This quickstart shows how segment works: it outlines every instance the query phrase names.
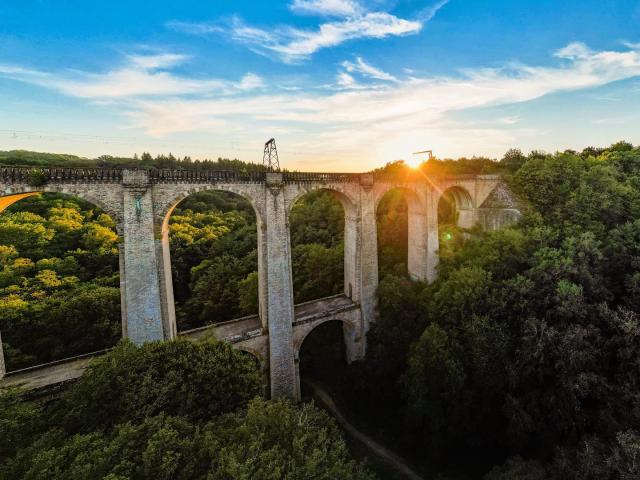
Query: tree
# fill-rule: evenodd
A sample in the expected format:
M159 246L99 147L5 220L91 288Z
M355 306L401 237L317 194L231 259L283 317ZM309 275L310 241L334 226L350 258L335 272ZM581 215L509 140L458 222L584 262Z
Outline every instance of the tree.
M344 272L343 261L344 255L342 243L331 248L320 244L301 244L294 247L292 253L292 269L295 274L293 278L294 300L298 303L318 298L330 296L344 291Z
M238 287L240 308L244 314L253 314L258 312L259 288L259 281L258 272L251 272L246 278L239 282Z
M185 418L168 416L163 414L146 418L138 423L124 423L107 432L98 431L66 437L55 431L50 432L22 451L4 467L0 467L0 479L27 478L35 480L84 480L88 478L157 480L215 480L220 479L293 480L313 478L328 480L339 478L358 480L373 480L373 475L362 465L350 459L346 446L334 421L310 404L298 406L282 401L270 402L255 398L246 410L218 417L207 423L198 425Z
M335 422L311 404L304 404L298 407L284 401L268 402L257 398L250 404L246 414L238 413L222 418L213 424L207 433L210 451L219 453L212 463L209 479L216 480L235 478L249 478L259 480L287 480L315 478L329 480L340 478L358 480L373 479L372 475L361 465L349 459L348 451Z
M243 407L252 398L260 393L262 386L261 375L253 361L223 342L192 343L186 340L177 341L150 343L138 347L126 341L121 342L112 352L95 360L64 399L58 411L62 424L75 431L87 432L129 421L137 421L162 413L184 417L194 420L208 420L217 415Z

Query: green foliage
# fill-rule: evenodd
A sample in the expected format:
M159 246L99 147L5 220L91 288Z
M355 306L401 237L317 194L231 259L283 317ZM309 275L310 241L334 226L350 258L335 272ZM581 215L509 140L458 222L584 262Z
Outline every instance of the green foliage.
M253 286L251 278L257 280L257 258L257 235L255 214L250 204L239 196L216 191L208 191L192 195L182 202L171 217L170 238L174 291L179 330L232 319L240 316L258 313L258 302L257 283Z
M345 213L340 201L329 192L323 190L306 194L294 204L289 218L292 249L292 267L294 298L295 304L333 295L344 291L344 237Z
M128 421L138 421L161 413L188 418L195 421L211 419L215 416L241 407L261 391L261 377L253 361L226 343L208 342L195 344L185 340L151 343L138 347L126 341L122 342L109 354L94 361L74 387L64 398L60 408L61 424L68 425L71 429L85 432L105 428Z
M237 159L193 160L189 157L177 158L170 153L167 155L159 154L155 158L145 151L139 158L137 154L132 157L115 157L108 155L104 155L95 159L89 159L73 155L36 152L21 150L0 151L0 165L15 166L68 167L82 167L86 168L99 167L121 168L134 167L188 169L188 170L207 169L240 171L244 173L264 171L264 167L259 164L243 162Z
M468 158L465 157L457 159L441 159L433 158L424 162L416 169L410 167L402 160L387 163L384 167L373 170L377 172L395 175L402 177L419 177L425 174L430 175L480 174L488 174L500 172L504 169L505 165L491 159L484 157L476 157Z
M359 464L349 459L347 448L334 421L311 404L304 404L298 407L283 401L269 402L258 399L251 403L246 414L237 413L221 419L207 432L213 451L219 452L219 457L214 460L210 478L217 480L247 478L262 480L290 479L301 480L311 478L326 479L347 478L356 480L373 479L372 475Z
M162 416L147 418L139 424L126 423L118 426L110 433L95 432L67 437L53 433L46 436L21 453L0 472L0 479L21 478L37 480L84 480L89 478L114 480L127 479L177 479L204 478L202 445L195 443L200 439L199 430L185 419Z
M117 245L119 240L114 230L114 221L86 202L60 194L45 194L24 199L12 206L0 216L0 307L4 311L0 318L0 326L5 344L5 357L8 368L12 370L106 348L115 344L121 335Z
M343 243L345 211L339 201L328 191L319 190L306 195L296 202L292 208L289 219L291 234L291 242L294 247L301 244L319 244L329 248L338 246Z
M28 175L27 184L33 187L38 187L42 186L46 184L48 180L48 176L45 172L39 169L30 170Z
M67 480L83 480L88 478L153 480L160 479L265 479L374 479L373 475L361 464L352 460L336 423L312 404L294 405L285 401L267 401L255 396L260 389L260 375L254 363L243 354L222 343L191 343L184 340L136 346L124 342L107 355L94 361L80 380L71 385L60 401L49 402L44 408L21 400L16 392L0 392L0 479Z
M329 248L318 243L295 245L292 252L292 270L297 273L293 277L294 299L295 303L300 303L309 300L330 296L344 291L343 245L341 244Z
M258 272L251 272L247 277L239 282L238 285L239 303L241 311L246 314L254 313L258 311L259 287L259 281Z
M412 348L407 371L407 391L408 403L410 411L415 412L413 416L427 432L440 431L446 424L447 419L446 408L457 395L464 384L465 376L463 368L457 357L454 344L445 331L435 324L431 324L425 330Z
M18 449L25 447L30 443L34 436L42 427L41 408L33 402L24 402L17 390L7 390L0 393L0 459L13 457Z
M225 255L204 261L191 270L191 281L190 288L192 295L184 307L184 312L191 321L196 320L199 324L214 323L240 316L244 313L258 313L254 312L242 312L240 307L239 284L242 278L242 261L233 255Z
M350 460L346 446L335 423L324 413L309 404L298 407L282 401L272 402L254 399L245 411L218 417L209 422L198 425L184 418L161 415L146 418L138 423L123 423L108 432L94 432L66 437L55 432L46 435L20 454L0 471L0 479L21 478L36 480L84 480L88 478L158 480L211 480L215 479L298 480L313 478L330 480L340 478L369 480L374 478L362 465Z
M378 265L380 278L389 274L398 275L407 275L408 229L408 207L403 190L390 190L380 201L376 211L377 222Z

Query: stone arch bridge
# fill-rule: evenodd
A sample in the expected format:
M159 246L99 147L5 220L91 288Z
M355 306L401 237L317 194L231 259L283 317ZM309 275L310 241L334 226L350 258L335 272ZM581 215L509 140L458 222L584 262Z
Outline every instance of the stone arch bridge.
M299 398L298 354L305 337L318 325L330 320L342 320L349 361L364 356L366 332L374 320L378 271L376 210L381 199L389 190L400 189L405 192L409 218L408 267L411 278L432 282L437 275L438 253L438 203L443 196L456 208L458 225L467 228L479 224L489 229L496 229L517 219L519 214L507 189L497 175L426 176L418 172L402 176L373 173L354 174L336 173L265 172L245 174L225 171L47 168L0 168L0 212L16 201L39 192L59 192L79 197L100 207L114 218L120 238L120 268L123 335L136 343L175 338L177 334L169 245L169 218L174 208L190 194L207 190L231 191L249 201L256 213L258 235L259 315L205 327L180 334L193 338L215 335L258 357L268 375L272 397ZM303 195L316 190L328 190L341 202L345 213L344 252L344 294L301 305L293 305L291 253L288 219L292 207ZM57 377L46 373L62 368L63 376L72 375L63 362L22 373L29 378L39 378L41 383L53 383ZM5 373L0 350L0 379ZM9 374L2 382L6 383L13 378Z

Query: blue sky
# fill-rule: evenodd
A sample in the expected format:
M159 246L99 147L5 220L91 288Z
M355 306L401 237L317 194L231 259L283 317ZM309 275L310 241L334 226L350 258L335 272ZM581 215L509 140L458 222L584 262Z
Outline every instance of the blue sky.
M612 143L623 138L640 144L640 0L497 1L463 0L290 0L283 2L224 0L143 1L3 0L0 4L0 150L19 148L70 153L93 157L104 154L131 155L142 150L203 158L225 156L260 162L263 142L275 136L283 166L308 170L359 171L401 158L411 160L413 151L432 148L439 157L479 155L499 157L510 147L551 151Z

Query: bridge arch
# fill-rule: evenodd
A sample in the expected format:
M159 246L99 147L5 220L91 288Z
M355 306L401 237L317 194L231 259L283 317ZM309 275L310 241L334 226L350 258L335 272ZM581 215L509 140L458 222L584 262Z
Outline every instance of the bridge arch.
M324 185L312 185L299 188L289 197L287 206L288 218L290 226L290 239L291 237L291 217L295 206L307 196L317 192L325 192L342 205L344 217L343 244L344 249L343 258L343 288L344 294L355 301L359 301L361 296L360 289L357 280L357 272L359 263L358 252L359 245L358 236L360 227L359 222L357 202L347 188L340 188ZM303 300L304 301L311 300L311 297Z
M11 258L29 260L29 269L20 283L20 287L36 289L27 301L50 301L45 307L47 314L53 318L50 325L39 320L37 312L32 315L27 309L25 317L16 322L9 321L9 325L14 324L17 328L4 330L4 342L11 345L12 355L4 352L0 341L0 378L7 372L62 361L99 352L111 347L121 338L125 330L124 323L122 291L115 275L122 273L117 251L120 247L121 213L112 205L85 189L63 188L46 186L9 188L0 192L0 217L12 206L23 200L41 195L57 195L53 199L69 202L76 200L78 217L64 213L51 224L50 206L76 210L74 206L64 203L60 206L47 204L52 199L45 196L42 200L44 204L35 204L37 215L44 217L53 238L57 243L52 253L45 245L40 253L22 249L17 236L14 241L4 242L4 246L18 248L16 257L9 256L0 269L9 274ZM0 305L6 301L3 319L11 318L10 304L25 301L20 290L16 289L0 300ZM96 256L75 253L81 248L91 253L92 248L106 249ZM87 213L95 208L108 216L109 220ZM33 335L33 322L46 332ZM91 230L85 230L86 222L91 222ZM89 210L83 209L83 203L90 204ZM18 361L5 359L5 353ZM15 284L6 282L1 288ZM64 294L72 288L73 295ZM93 284L98 277L103 281ZM101 300L96 303L98 293Z
M438 222L455 224L462 228L471 228L474 223L473 213L475 208L472 196L466 188L460 185L453 185L441 191L438 196Z
M376 193L375 206L377 224L379 263L384 268L384 243L383 219L385 203L393 193L400 193L406 206L406 271L411 278L418 280L426 280L428 268L427 250L428 232L426 193L412 186L388 184L383 184Z
M316 185L312 184L312 185L302 187L298 189L290 199L288 199L288 213L290 213L296 203L305 196L313 192L320 191L324 191L329 193L341 203L344 209L346 215L354 216L357 215L357 202L352 193L347 191L347 189L337 186L321 185L323 184Z
M81 186L74 188L71 186L62 186L54 184L38 186L39 187L23 186L10 187L0 193L0 213L13 204L24 198L42 193L57 193L79 198L97 206L114 219L119 226L122 222L123 218L120 202L112 202L111 199L103 199L99 192L100 190L99 185L95 192Z
M264 271L262 266L261 251L262 246L261 233L263 227L262 210L254 192L242 185L229 184L227 185L215 184L210 185L204 184L187 188L171 189L167 192L158 192L158 197L164 200L158 205L155 222L158 240L156 240L158 256L160 260L158 267L159 273L165 333L167 338L174 338L178 335L178 331L173 280L170 241L170 223L171 217L177 207L188 198L193 195L204 192L219 192L238 197L250 205L256 220L257 236L259 291L259 299L258 304L262 312L263 305L264 285L263 279Z
M297 325L294 331L294 353L297 359L304 343L311 333L321 326L330 322L337 322L342 325L345 336L345 344L349 343L356 340L359 327L353 320L347 318L333 317L324 318L311 322L305 324ZM354 360L353 358L348 361Z
M239 344L235 346L236 349L249 355L254 358L259 365L263 372L267 367L267 362L262 353L256 349L239 343Z
M301 398L301 367L305 368L304 347L314 335L331 334L328 346L320 336L325 354L329 350L334 349L327 357L323 352L321 362L324 366L326 362L335 362L340 350L340 361L349 364L361 358L363 354L361 350L360 326L353 320L341 317L329 317L305 324L296 326L294 330L294 358L296 369L296 381L297 397ZM336 332L341 326L341 341L337 344ZM317 365L317 359L311 359Z
M385 183L376 189L375 200L375 210L377 214L381 202L387 194L393 191L398 191L403 193L406 202L409 210L418 214L426 215L427 208L426 199L424 193L415 188L413 185L391 184Z

